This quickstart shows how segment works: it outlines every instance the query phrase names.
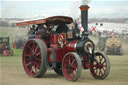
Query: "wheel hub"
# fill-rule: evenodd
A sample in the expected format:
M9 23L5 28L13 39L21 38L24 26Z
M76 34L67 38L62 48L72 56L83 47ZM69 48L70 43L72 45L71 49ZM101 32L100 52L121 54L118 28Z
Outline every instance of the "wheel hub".
M103 65L99 63L97 66L97 68L101 69L102 67L103 69Z
M35 57L33 56L31 56L30 60L31 62L35 61Z
M74 68L73 69L72 65L68 64L66 68L68 69L67 73L70 74L73 72Z
M68 64L66 68L72 70L74 70L74 67L70 64Z

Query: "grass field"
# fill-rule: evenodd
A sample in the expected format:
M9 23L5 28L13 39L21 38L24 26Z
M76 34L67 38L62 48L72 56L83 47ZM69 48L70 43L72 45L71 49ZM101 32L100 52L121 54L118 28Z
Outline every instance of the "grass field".
M109 74L107 78L104 80L97 80L92 77L89 70L82 70L82 73L78 81L74 82L68 81L62 76L58 76L53 70L49 71L49 70L47 71L44 77L40 78L32 78L26 75L26 74L23 68L22 61L22 49L17 49L19 50L13 49L14 53L14 56L10 56L4 57L5 56L0 56L0 85L128 85L128 43L124 42L123 41L123 46L124 54L123 56L109 55L108 56L110 60L111 65L111 69Z

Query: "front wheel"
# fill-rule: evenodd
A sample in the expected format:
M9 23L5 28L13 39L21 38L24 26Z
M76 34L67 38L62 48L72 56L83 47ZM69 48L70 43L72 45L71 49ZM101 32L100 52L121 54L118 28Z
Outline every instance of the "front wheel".
M66 79L71 81L75 81L80 77L82 66L81 60L78 54L73 52L68 52L70 53L67 53L64 57L62 64L62 68L63 74Z
M106 54L105 56L105 54L100 52L96 52L94 56L94 60L90 62L92 63L91 64L90 71L92 75L95 79L99 79L103 80L104 79L108 76L110 69L110 63L108 58Z

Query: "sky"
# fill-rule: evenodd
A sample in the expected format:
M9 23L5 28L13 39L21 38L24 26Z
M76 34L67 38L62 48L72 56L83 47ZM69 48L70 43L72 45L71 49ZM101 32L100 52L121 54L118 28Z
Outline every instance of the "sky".
M83 0L0 0L0 17L3 18L37 18L45 16L46 17L51 16L62 15L66 16L70 16L74 18L76 18L80 15L80 11L79 6L80 8L81 2ZM88 4L90 8L89 9L89 18L128 18L128 0L88 0Z

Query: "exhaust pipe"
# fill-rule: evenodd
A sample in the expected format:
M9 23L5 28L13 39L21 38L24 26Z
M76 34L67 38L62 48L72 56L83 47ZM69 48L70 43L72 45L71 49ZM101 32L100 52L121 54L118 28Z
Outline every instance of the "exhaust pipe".
M81 14L81 18L82 26L84 29L83 33L81 34L84 36L84 40L86 38L88 38L88 33L89 35L88 30L88 12L89 6L87 5L82 5L80 6Z

